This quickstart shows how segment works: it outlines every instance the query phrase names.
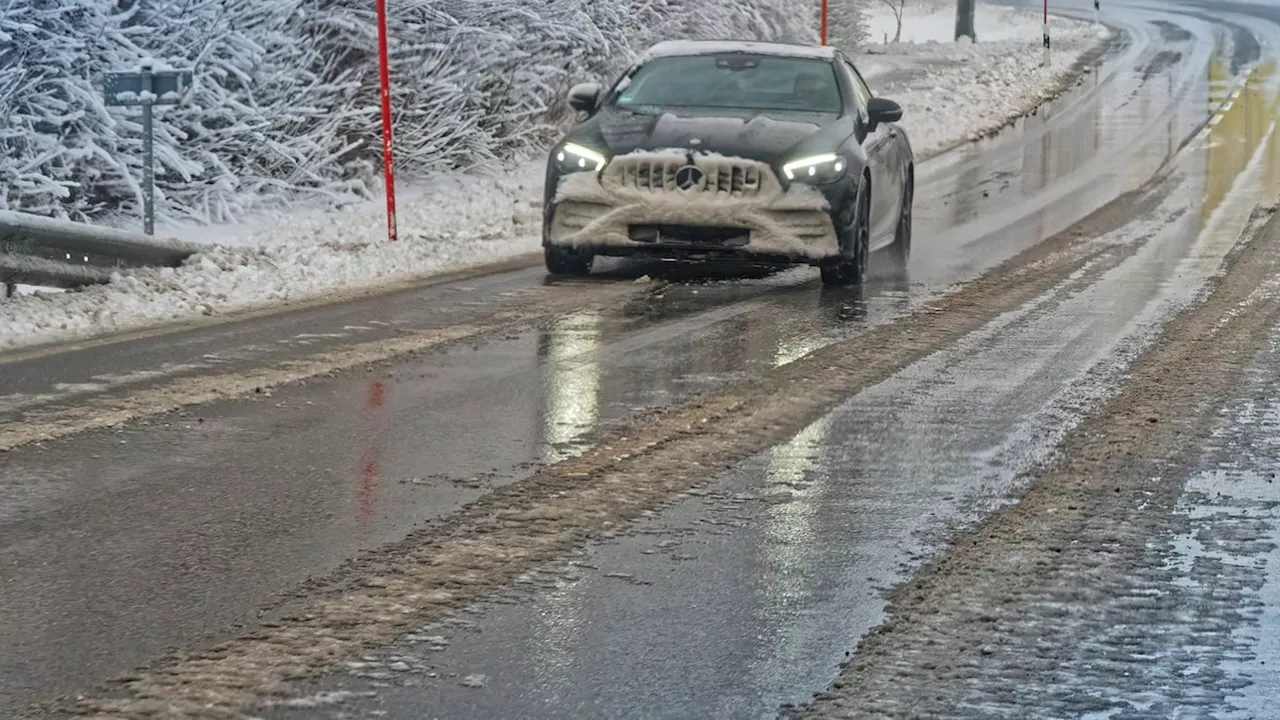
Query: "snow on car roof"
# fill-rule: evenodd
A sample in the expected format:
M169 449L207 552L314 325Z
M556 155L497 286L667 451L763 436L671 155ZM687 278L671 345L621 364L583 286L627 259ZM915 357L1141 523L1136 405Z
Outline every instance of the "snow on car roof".
M785 57L827 60L835 59L835 50L831 47L754 41L676 40L657 43L642 55L637 64L644 64L656 58L678 56L712 55L728 53L747 53Z

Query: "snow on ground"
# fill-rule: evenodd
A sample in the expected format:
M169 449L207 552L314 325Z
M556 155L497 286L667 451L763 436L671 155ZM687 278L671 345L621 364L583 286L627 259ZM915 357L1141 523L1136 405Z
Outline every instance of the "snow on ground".
M983 43L1014 41L1040 43L1043 27L1043 17L1038 13L987 4L989 0L979 0L975 13L975 30L978 40ZM954 0L949 2L906 0L901 39L901 43L949 43L953 41L956 24L956 9ZM892 12L878 0L875 8L869 17L869 35L873 43L888 43L893 40L896 30L896 21ZM1057 30L1079 24L1060 17L1050 16L1051 31L1055 36Z
M244 224L167 230L170 234L211 245L182 268L123 272L111 284L73 292L26 294L0 302L0 349L83 337L282 302L298 301L473 267L539 250L542 159L535 159L498 174L476 174L439 178L400 191L398 201L400 242L386 243L383 203L361 202L338 208L298 208ZM954 28L954 4L913 4L908 0L903 30L904 43L870 46L858 60L875 92L899 101L904 106L904 122L918 155L925 156L993 130L1036 106L1061 84L1077 58L1094 46L1105 32L1087 23L1051 18L1056 54L1053 68L1040 68L1041 18L1033 13L979 5L976 21L978 44L950 43ZM871 15L872 38L893 37L895 21L883 5Z
M874 92L899 101L904 109L903 121L918 155L931 155L964 140L971 140L990 133L1049 99L1070 77L1074 63L1111 33L1108 29L1090 23L1050 16L1050 30L1053 41L1052 66L1041 67L1043 20L1039 14L979 3L974 21L978 43L953 43L955 24L954 3L912 5L909 1L903 20L902 43L869 47L863 62L886 76L882 84L868 78ZM872 38L893 37L897 23L890 12L885 8L871 15ZM894 79L905 74L905 80Z

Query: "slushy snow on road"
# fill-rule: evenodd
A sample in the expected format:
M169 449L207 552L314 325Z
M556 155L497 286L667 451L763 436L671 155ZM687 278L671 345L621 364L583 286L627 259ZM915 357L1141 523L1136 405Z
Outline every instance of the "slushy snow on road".
M400 242L387 243L381 202L360 202L338 208L316 207L243 224L192 228L160 228L164 232L210 246L179 269L122 271L110 284L72 292L26 294L0 303L0 350L78 338L279 303L312 299L471 268L540 251L542 158L533 158L505 170L439 177L402 190L398 199ZM908 4L900 43L872 44L857 58L875 92L899 101L917 154L922 158L991 131L1034 108L1068 80L1077 60L1099 44L1107 33L1092 24L1053 17L1056 62L1052 68L1040 68L1041 18L1033 13L980 5L976 25L979 43L953 43L954 4ZM870 21L871 39L893 38L897 24L886 7L877 8Z

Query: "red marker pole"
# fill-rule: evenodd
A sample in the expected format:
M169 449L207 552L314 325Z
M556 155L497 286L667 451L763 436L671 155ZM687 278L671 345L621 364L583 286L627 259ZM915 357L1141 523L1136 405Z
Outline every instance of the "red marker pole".
M821 4L820 19L820 33L821 45L826 46L828 43L828 20L829 0L822 0Z
M391 95L389 81L389 63L386 0L375 0L378 26L379 62L382 126L382 141L384 164L388 239L393 242L397 240L397 230L395 201L393 135L391 108Z

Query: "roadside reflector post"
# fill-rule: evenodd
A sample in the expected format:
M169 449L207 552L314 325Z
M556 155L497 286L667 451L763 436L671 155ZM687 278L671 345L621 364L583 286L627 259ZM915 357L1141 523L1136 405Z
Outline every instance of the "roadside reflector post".
M958 41L963 37L967 37L972 41L977 42L974 17L975 13L976 0L957 0L957 10L955 34L954 40Z
M820 19L820 35L821 45L825 46L828 45L828 36L829 0L821 0Z
M154 142L153 109L155 105L177 105L188 101L194 88L192 70L157 69L152 61L144 61L132 72L107 73L104 77L103 93L105 105L119 107L138 106L142 107L143 157L143 198L144 234L154 235Z
M391 96L389 80L388 34L386 0L375 0L378 28L379 74L381 103L382 137L388 240L392 242L397 241L397 231L394 175L393 128L391 110Z
M1043 40L1044 56L1043 65L1048 68L1051 63L1051 42L1049 25L1048 6L1048 0L1044 0L1043 31Z

